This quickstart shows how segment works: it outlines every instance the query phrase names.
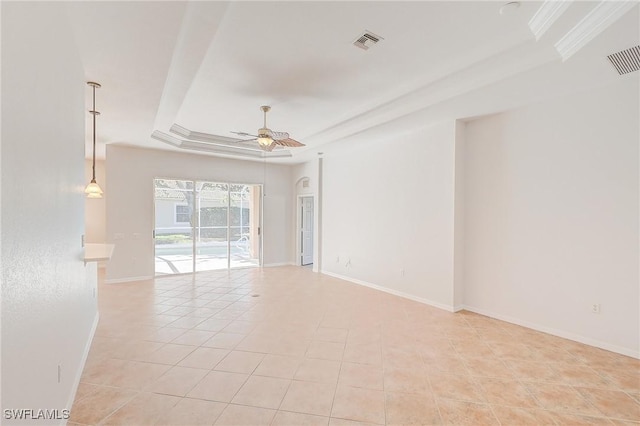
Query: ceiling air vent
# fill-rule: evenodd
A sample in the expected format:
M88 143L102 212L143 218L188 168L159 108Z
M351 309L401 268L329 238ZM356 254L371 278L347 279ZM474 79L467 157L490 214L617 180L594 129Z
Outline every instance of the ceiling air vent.
M356 39L353 43L356 47L358 47L364 50L368 50L372 46L379 42L381 40L383 40L383 38L372 33L366 30L365 32Z
M607 56L607 57L616 70L621 75L640 70L640 46L635 46L633 47Z

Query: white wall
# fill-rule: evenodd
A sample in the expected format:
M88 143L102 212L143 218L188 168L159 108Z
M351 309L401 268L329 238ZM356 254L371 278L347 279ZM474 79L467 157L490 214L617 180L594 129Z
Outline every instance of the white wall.
M85 94L86 86L82 67L61 3L2 2L2 166L1 170L2 202L2 409L35 408L66 409L72 401L97 312L94 296L96 265L83 266L81 237L84 232L84 180ZM58 365L61 365L61 381L58 383ZM14 422L3 419L3 425Z
M106 243L106 205L108 194L106 189L105 166L104 160L96 160L96 178L97 182L105 193L103 194L103 198L97 199L85 199L85 238L88 243ZM85 181L90 182L92 175L92 160L85 160Z
M466 133L465 178L465 286L464 303L473 310L623 353L639 356L639 206L639 89L637 73L620 78L618 84L488 117L467 123ZM601 304L601 314L590 313L593 303Z
M464 250L465 242L464 229L465 207L465 187L464 182L465 172L464 163L466 148L466 124L458 120L455 125L455 139L454 202L454 275L453 304L455 312L463 308L464 294Z
M216 157L151 150L112 145L107 145L106 175L108 192L107 213L107 240L115 244L114 254L107 266L107 281L115 281L149 277L154 276L154 251L152 233L154 226L154 201L153 178L173 178L237 183L260 184L264 182L265 170L263 162L235 160ZM263 207L264 217L263 231L264 265L290 263L292 259L291 235L292 209L291 171L289 166L268 163L266 170L266 188ZM114 240L115 233L124 233L124 240ZM134 234L140 234L139 238L135 238Z
M455 122L449 121L408 134L401 134L381 140L366 138L351 151L325 154L323 164L322 199L322 270L327 273L378 286L388 291L414 298L448 309L453 307L454 159Z

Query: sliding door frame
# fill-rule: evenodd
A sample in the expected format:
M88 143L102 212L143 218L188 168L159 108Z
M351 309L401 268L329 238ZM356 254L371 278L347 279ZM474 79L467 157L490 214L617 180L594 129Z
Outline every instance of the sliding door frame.
M210 183L227 185L227 221L226 225L227 241L227 265L226 270L259 267L263 267L264 241L264 184L258 183L251 183L225 182L213 180L206 180L202 179L157 177L153 177L152 206L153 222L152 239L154 258L154 276L158 278L166 275L157 275L155 263L156 253L156 220L157 216L156 207L156 189L155 180L162 180L192 182L193 186L192 193L194 209L192 213L192 218L193 225L191 226L192 238L192 272L169 274L165 276L180 275L198 272L196 268L197 252L197 239L196 230L200 230L200 200L197 196L197 183ZM230 237L231 219L230 215L231 203L231 185L239 185L255 187L259 189L259 204L257 210L259 215L258 226L258 266L241 266L231 267L231 244ZM195 220L195 219L197 219L197 226Z

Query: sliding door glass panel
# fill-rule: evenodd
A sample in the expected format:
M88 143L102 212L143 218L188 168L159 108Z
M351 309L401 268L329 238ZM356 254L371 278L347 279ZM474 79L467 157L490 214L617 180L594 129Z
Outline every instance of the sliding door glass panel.
M261 187L257 185L250 185L164 179L154 179L155 223L155 267L156 275L186 273L260 265L260 217Z
M229 184L205 182L196 182L197 214L195 231L196 239L196 260L195 265L196 271L205 271L221 269L227 269L229 265L229 222Z
M230 267L259 266L258 256L257 243L259 241L258 228L259 221L256 220L259 210L256 204L255 190L256 186L231 184L230 189L230 225L229 229L231 245L230 250Z
M155 179L155 186L155 267L156 275L161 275L193 272L193 248L194 244L193 235L195 215L195 201L193 191L193 182L189 181L160 179Z

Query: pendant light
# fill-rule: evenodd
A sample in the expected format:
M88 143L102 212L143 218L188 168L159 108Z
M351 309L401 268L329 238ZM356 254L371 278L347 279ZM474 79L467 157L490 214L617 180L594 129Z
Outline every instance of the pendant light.
M101 87L100 83L92 82L87 82L88 86L92 86L93 92L93 108L89 111L93 117L93 149L92 172L92 179L86 187L84 192L87 194L87 198L102 198L103 191L97 183L96 180L95 166L96 162L95 158L96 152L96 116L100 114L95 107L95 89Z

